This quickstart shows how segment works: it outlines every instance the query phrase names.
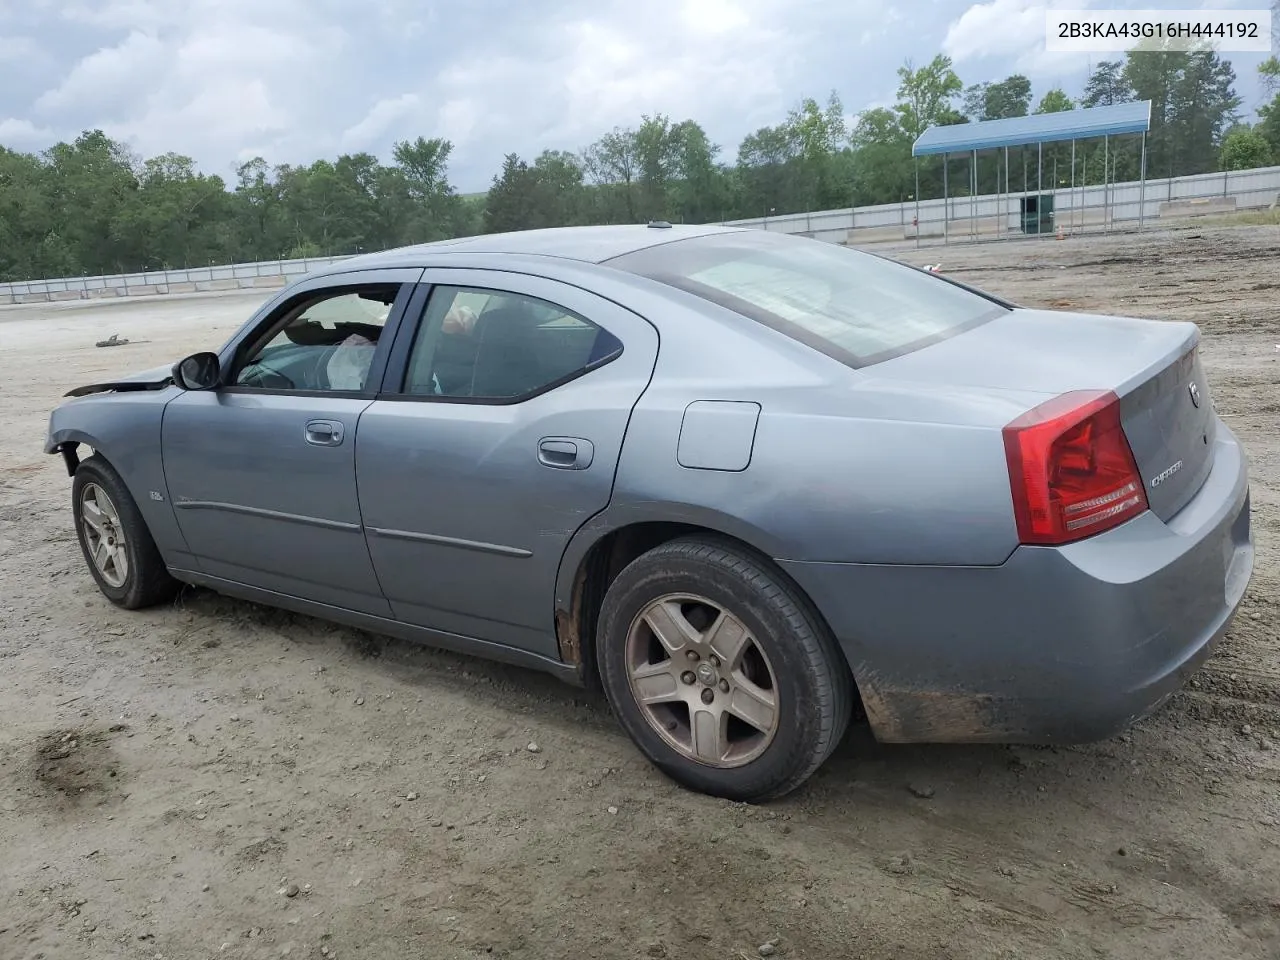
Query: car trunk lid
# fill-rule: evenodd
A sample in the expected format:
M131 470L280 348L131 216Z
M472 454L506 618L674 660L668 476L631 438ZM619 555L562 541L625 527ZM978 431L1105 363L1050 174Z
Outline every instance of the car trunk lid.
M1047 397L1078 390L1111 390L1120 398L1122 426L1131 448L1153 513L1167 521L1195 495L1212 468L1216 421L1198 351L1199 333L1195 325L1020 308L970 331L864 369L868 376L1040 393Z

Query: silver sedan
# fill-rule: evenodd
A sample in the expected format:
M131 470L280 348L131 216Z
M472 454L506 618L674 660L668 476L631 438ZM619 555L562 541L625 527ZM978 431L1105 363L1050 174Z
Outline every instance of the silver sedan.
M600 689L641 752L681 784L719 796L759 801L797 788L829 757L857 709L881 741L1079 742L1109 736L1157 706L1203 661L1231 621L1253 570L1246 455L1212 407L1191 324L1027 310L940 276L837 245L758 231L656 224L535 231L443 242L350 259L294 282L269 300L222 346L161 369L80 388L51 414L45 451L66 458L75 524L89 571L108 600L130 609L160 603L186 583L370 630L545 670Z

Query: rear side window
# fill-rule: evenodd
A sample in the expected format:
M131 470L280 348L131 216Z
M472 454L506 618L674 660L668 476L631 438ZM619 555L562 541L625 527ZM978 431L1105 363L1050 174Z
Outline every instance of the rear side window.
M517 402L580 376L620 355L622 344L613 335L577 314L549 302L526 295L489 289L437 286L430 294L408 364L403 392L409 396L490 402Z
M609 265L677 287L763 323L853 366L862 366L915 350L968 329L1007 311L1006 306L928 273L833 243L753 230L692 238L654 246L607 261Z

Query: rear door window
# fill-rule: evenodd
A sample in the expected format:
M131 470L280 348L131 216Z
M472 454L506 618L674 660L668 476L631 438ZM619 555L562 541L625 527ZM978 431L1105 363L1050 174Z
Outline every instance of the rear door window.
M550 302L519 293L442 285L432 289L408 363L403 393L416 397L514 403L565 383L617 357L623 344L607 331L575 313Z

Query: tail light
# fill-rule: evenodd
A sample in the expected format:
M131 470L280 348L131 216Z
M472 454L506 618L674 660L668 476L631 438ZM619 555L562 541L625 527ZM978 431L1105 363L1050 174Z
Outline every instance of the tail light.
M1144 486L1130 447L1122 429L1118 396L1109 391L1085 391L1063 394L1023 414L1004 428L1003 435L1019 539L1024 544L1066 544L1112 528L1149 509Z

